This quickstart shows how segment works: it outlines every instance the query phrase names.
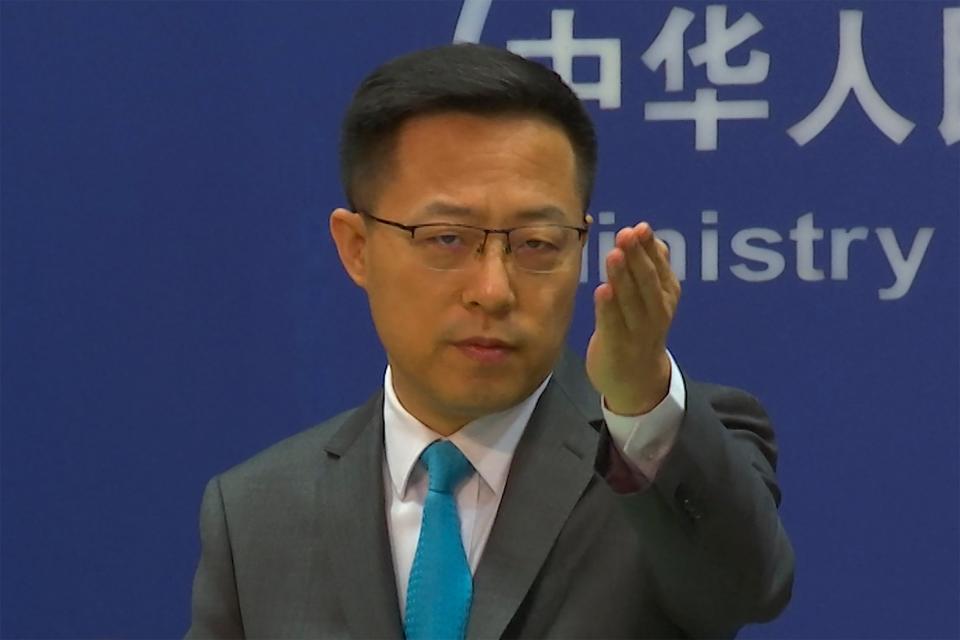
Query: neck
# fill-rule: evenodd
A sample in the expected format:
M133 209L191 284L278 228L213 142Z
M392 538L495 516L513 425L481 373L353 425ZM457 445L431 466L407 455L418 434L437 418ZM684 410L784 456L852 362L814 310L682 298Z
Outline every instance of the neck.
M402 379L398 379L395 369L391 369L392 386L394 395L401 406L411 415L432 431L444 437L448 437L457 432L469 423L482 416L450 411L444 411L422 395L413 390L409 389Z
M447 414L431 409L423 404L412 401L408 394L402 394L394 385L394 392L399 403L406 411L432 431L447 438L460 430L474 418Z
M457 424L451 422L441 423L434 421L427 421L417 416L414 416L430 429L441 436L448 437L457 432L465 426L465 422Z

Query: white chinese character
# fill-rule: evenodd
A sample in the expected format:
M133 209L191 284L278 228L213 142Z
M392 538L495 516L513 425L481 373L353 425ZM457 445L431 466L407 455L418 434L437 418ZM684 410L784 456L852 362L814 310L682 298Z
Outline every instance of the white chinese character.
M453 43L479 43L482 32L493 0L463 0L453 39Z
M840 30L838 62L833 80L825 96L812 112L787 130L788 135L800 146L805 145L818 135L834 119L851 91L858 100L869 119L889 138L897 144L902 143L916 125L892 109L880 96L869 77L862 49L862 10L841 10L840 15Z
M738 101L733 100L717 101L717 89L697 89L695 100L691 102L649 102L645 104L644 118L649 121L674 121L691 120L695 122L695 149L699 151L708 151L717 149L719 120L740 119L765 119L769 117L768 103L764 100Z
M751 49L747 64L737 67L729 66L726 59L727 53L763 29L762 24L748 11L730 27L726 27L727 8L723 5L712 5L707 8L706 17L706 38L704 43L689 50L689 57L696 67L706 64L707 77L710 82L717 85L732 85L755 84L765 81L769 68L769 54Z
M943 116L938 128L947 146L960 141L960 8L945 8L944 13L944 32L943 36L944 56L943 64L944 78L944 95Z
M550 58L555 72L584 100L598 100L601 109L615 109L621 107L621 51L620 40L615 38L593 39L577 39L573 37L574 10L553 10L551 14L551 38L547 40L511 40L507 42L507 48L514 53L525 57ZM586 56L600 58L600 74L599 81L594 83L578 83L573 80L573 58Z
M766 79L769 69L769 54L751 49L747 64L739 66L729 66L726 54L763 29L762 24L748 11L732 25L727 27L727 7L723 5L709 5L706 12L706 35L703 43L689 50L688 55L695 66L706 65L707 79L715 85L737 85L758 84ZM644 115L646 121L676 121L691 120L695 122L695 148L699 151L716 150L718 142L718 121L730 119L768 119L769 107L767 100L736 100L718 101L716 88L697 89L693 101L646 102ZM694 19L694 13L685 9L673 8L658 36L642 56L643 63L653 72L664 66L666 92L682 91L684 83L684 33Z
M695 14L689 10L678 8L673 8L660 32L654 41L642 56L642 61L652 71L656 71L661 65L665 65L665 87L668 92L683 90L684 78L684 32L694 19Z

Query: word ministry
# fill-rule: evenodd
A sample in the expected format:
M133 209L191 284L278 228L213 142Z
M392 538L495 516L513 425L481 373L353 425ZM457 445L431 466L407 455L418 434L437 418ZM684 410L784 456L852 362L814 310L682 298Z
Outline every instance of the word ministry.
M877 290L879 299L885 301L897 300L908 294L920 268L934 233L934 227L919 227L908 244L898 237L893 227L879 227L872 230L865 226L822 228L816 226L813 211L797 217L793 228L786 231L786 237L794 244L795 274L801 280L807 282L848 280L850 272L850 257L857 243L878 241L890 270L889 283ZM699 236L700 280L710 282L720 280L721 252L720 248L721 232L729 241L729 249L738 260L728 265L729 272L738 279L752 283L771 281L781 277L786 270L787 254L784 234L772 228L762 227L741 228L730 233L721 228L717 210L702 210ZM602 283L606 281L606 267L602 258L612 249L617 229L616 213L609 211L597 213L593 226L599 229L596 239L596 251L590 251L591 239L584 248L580 282L590 282L591 268ZM690 244L684 234L677 230L655 228L656 233L670 248L671 266L681 282L686 279ZM825 242L828 247L829 269L825 268L827 261L818 255L818 246Z

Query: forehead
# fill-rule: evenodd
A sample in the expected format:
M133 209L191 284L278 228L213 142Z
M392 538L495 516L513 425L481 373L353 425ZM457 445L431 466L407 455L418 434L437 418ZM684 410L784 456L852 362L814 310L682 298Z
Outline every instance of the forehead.
M552 208L563 212L569 221L578 221L582 216L575 155L568 137L560 126L537 116L514 114L490 116L456 112L444 112L411 118L400 127L394 140L391 167L385 178L378 205L379 210L396 218L411 219L428 216L441 202L449 209L459 208L467 216L489 220L506 220L519 213Z

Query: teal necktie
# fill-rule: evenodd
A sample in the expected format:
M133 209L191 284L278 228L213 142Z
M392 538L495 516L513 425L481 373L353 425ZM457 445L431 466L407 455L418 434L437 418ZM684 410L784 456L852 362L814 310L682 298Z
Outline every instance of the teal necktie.
M471 464L454 444L448 441L436 441L423 451L421 459L428 471L429 489L425 500L419 538L408 584L404 629L407 640L448 640L464 638L472 597L472 577L462 542L460 522L454 494L455 489L473 470Z

